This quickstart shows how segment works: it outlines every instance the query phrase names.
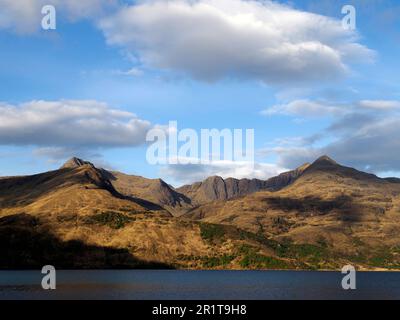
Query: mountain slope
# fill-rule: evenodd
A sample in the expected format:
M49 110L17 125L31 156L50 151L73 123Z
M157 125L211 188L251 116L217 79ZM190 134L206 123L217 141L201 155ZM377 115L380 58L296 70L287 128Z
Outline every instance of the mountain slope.
M288 186L297 180L304 172L311 165L308 163L306 163L301 166L295 169L290 171L284 172L275 177L270 178L266 181L267 189L274 191L279 190Z
M160 179L148 179L140 176L128 175L118 172L113 171L105 173L114 188L120 193L126 196L143 199L154 203L162 207L175 215L178 215L191 208L191 201L189 198L178 192L169 185Z
M145 268L150 267L167 268L178 262L177 255L188 254L206 255L211 252L203 242L197 223L189 224L171 220L172 215L160 206L143 199L123 195L114 188L106 172L85 161L72 159L58 170L30 176L5 178L0 180L0 247L2 254L0 258L0 268L31 268L40 266L44 263L52 264L59 268ZM184 242L185 248L181 246Z
M201 206L192 210L185 216L189 219L197 219L204 222L233 225L278 240L286 240L302 243L316 244L321 241L336 251L340 251L357 254L360 249L365 254L376 248L390 247L394 248L400 245L400 185L357 170L340 165L325 156L318 159L304 170L302 174L291 184L285 188L275 192L263 191L228 201L218 201ZM353 243L359 243L360 247L355 247Z
M11 177L0 180L0 216L9 213L18 213L22 212L35 214L46 217L52 216L60 214L65 215L84 215L91 214L100 210L104 210L111 209L119 211L123 208L123 210L133 212L146 212L151 210L155 210L165 215L169 214L160 207L155 205L127 197L117 192L109 180L104 176L103 171L96 168L91 164L83 161L76 163L70 160L61 169L31 176L15 177Z
M293 183L306 169L310 164L305 164L294 170L282 173L277 176L267 180L253 179L239 179L231 178L223 179L222 177L216 176L210 177L201 182L183 186L176 190L192 200L192 204L199 205L218 200L227 200L243 196L263 190L270 190L272 191L281 189Z
M212 177L201 183L186 187L186 196L161 180L155 180L98 169L91 163L75 158L67 162L61 169L31 176L1 178L0 183L0 268L36 268L42 263L53 264L58 268L149 268L264 269L338 269L349 263L364 269L400 269L400 185L396 179L385 179L340 165L325 155L314 162L266 181L227 179ZM186 212L183 216L171 216Z
M31 176L5 178L0 181L0 269L36 268L46 264L54 265L57 269L66 268L208 268L222 267L228 261L231 268L240 268L237 251L244 241L238 237L239 232L233 229L221 238L220 231L214 242L215 227L193 221L184 221L172 217L170 213L159 206L144 199L121 194L114 187L110 180L109 172L97 168L92 164L79 159L71 159L61 169ZM161 180L151 181L149 189L144 186L151 180L129 177L120 177L120 183L124 178L142 182L142 192L148 194L151 188L167 190L165 197L167 205L171 204L169 196L175 192Z
M242 179L240 180L232 178L224 179L218 176L208 177L205 181L195 183L191 185L186 185L179 188L177 190L192 200L193 204L202 204L216 200L225 200L244 195L266 188L265 181L254 179Z

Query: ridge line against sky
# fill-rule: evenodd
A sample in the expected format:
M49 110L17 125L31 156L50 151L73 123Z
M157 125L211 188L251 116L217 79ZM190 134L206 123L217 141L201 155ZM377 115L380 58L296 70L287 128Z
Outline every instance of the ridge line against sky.
M341 9L348 1L245 1L241 0L157 1L120 1L0 0L0 80L2 84L0 94L0 176L44 171L54 168L71 156L83 157L103 166L150 177L161 177L175 185L200 180L206 176L215 175L265 179L314 159L322 154L328 154L341 163L383 176L400 176L400 116L400 91L398 78L400 47L399 21L400 5L394 1L351 1L357 11L357 30L343 30ZM150 166L146 161L145 135L152 127L163 126L175 119L180 129L223 128L255 128L256 137L256 164L254 169L234 162L223 165L184 166L180 165ZM40 30L41 6L52 3L57 9L57 30L51 31Z

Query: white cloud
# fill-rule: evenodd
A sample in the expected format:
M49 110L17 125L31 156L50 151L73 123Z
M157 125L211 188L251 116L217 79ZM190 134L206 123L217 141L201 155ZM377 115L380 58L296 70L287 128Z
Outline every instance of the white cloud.
M292 115L308 117L316 117L332 115L341 115L346 113L347 111L345 108L320 102L304 99L302 100L295 100L290 102L286 104L275 105L262 111L262 115L270 116L282 114L285 115Z
M308 163L312 162L320 156L326 153L322 150L318 149L311 146L298 147L292 146L293 147L289 146L285 147L278 147L271 149L274 153L278 155L278 162L277 160L278 165L285 166L292 169L296 168L303 164L308 162ZM333 157L333 155L328 154L328 155Z
M225 178L233 177L238 179L247 178L267 179L287 170L274 164L266 163L258 163L235 161L230 161L222 160L220 161L213 161L208 164L185 164L170 165L166 166L161 169L161 175L168 180L173 180L183 184L191 183L204 180L208 177L216 175Z
M84 18L90 18L100 16L106 8L109 10L116 7L117 0L83 0L0 0L0 29L8 29L20 33L32 33L40 29L43 16L41 12L42 7L46 5L54 5L57 13L57 17L62 16L74 20Z
M367 169L373 172L377 173L385 171L400 171L400 118L396 115L389 115L381 118L377 117L372 118L361 125L352 129L348 128L344 131L342 136L336 141L323 148L338 159L362 169Z
M278 104L261 111L261 114L266 116L283 115L309 117L321 117L328 116L343 117L350 116L353 123L358 123L360 119L363 120L367 115L366 111L395 111L396 109L400 109L400 101L394 100L363 100L353 103L341 104L343 103L336 104L306 99L300 99L298 100L294 100L290 102L282 104ZM359 112L363 112L366 114L356 114L357 111ZM355 116L356 115L360 118L358 120Z
M340 21L320 15L300 11L287 6L270 1L218 0L182 0L158 1L141 1L134 5L123 7L118 13L100 20L99 27L104 31L108 44L121 46L138 55L143 64L151 67L182 72L197 79L212 81L228 77L259 79L267 83L298 82L313 80L330 80L348 72L348 62L355 60L371 60L374 55L372 51L357 42L357 34L342 28Z
M328 142L315 147L311 144L302 146L280 146L273 148L273 152L279 156L278 165L286 167L293 168L303 163L312 161L320 155L327 154L339 162L359 169L378 174L384 172L400 172L400 118L395 114L382 116L376 115L370 115L366 116L357 114L353 114L342 118L328 128L325 133L325 137L330 138Z
M380 110L400 109L400 101L392 100L363 100L359 102L359 106L366 108Z
M0 145L31 145L44 147L48 146L90 148L105 147L121 147L136 146L145 142L146 133L152 126L150 122L140 119L133 113L111 108L107 104L89 100L63 100L59 101L32 101L18 105L0 104Z
M306 162L310 162L325 153L343 164L379 174L383 172L400 172L400 127L400 101L394 100L362 100L337 106L305 100L296 100L289 103L272 107L261 112L266 115L283 114L290 115L315 116L332 115L334 121L323 131L313 135L304 137L299 136L277 139L270 143L268 147L261 150L259 154L270 155L277 155L278 159L277 163L279 167L294 168Z

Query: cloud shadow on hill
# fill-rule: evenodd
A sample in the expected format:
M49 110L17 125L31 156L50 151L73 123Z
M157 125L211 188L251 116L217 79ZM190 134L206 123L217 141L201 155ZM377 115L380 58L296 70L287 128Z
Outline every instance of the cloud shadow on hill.
M361 221L361 210L354 204L353 200L350 196L342 195L329 200L322 199L315 196L307 196L302 198L298 198L275 196L265 198L264 200L272 209L286 212L295 211L300 215L304 216L321 215L326 215L334 212L338 214L338 218L345 223L357 222Z

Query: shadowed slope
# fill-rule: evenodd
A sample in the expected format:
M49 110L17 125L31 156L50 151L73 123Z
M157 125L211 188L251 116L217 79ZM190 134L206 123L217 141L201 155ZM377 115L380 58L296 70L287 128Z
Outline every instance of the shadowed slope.
M172 265L181 268L260 268L283 269L304 268L333 269L348 263L366 267L400 268L400 185L396 179L385 179L340 165L328 157L324 156L309 164L265 181L244 179L225 179L214 177L187 187L194 199L185 196L161 180L155 180L98 169L88 162L73 158L62 169L33 176L0 178L0 238L3 255L0 265L7 267L37 266L42 261L54 261L64 267L146 267L160 261L160 268ZM173 217L165 208L176 214L189 209L183 217ZM207 202L193 206L198 200ZM65 257L72 261L69 265Z
M400 185L367 173L340 165L328 157L324 156L318 159L312 164L306 167L296 180L285 188L275 192L263 191L228 201L217 201L200 206L190 211L185 217L213 223L231 224L253 232L259 232L268 237L288 238L305 243L315 243L318 239L323 238L336 249L344 248L354 250L353 240L360 236L365 243L372 246L400 244Z
M46 226L42 226L39 220L27 214L19 214L0 218L0 269L25 269L40 268L48 264L52 265L57 269L70 269L75 268L84 269L103 268L101 269L118 268L163 269L172 268L167 264L140 260L131 254L127 249L115 248L109 246L89 245L80 240L76 240L62 241L49 230Z
M175 215L178 215L191 208L191 200L184 195L178 192L172 187L166 183L161 179L148 179L140 176L128 175L118 172L109 172L104 170L105 174L113 186L119 193L129 197L139 198L156 204L164 208Z
M5 178L0 180L0 215L11 213L25 212L43 215L55 215L59 213L66 214L85 214L93 212L95 210L114 209L135 212L145 212L151 210L156 210L163 214L170 215L160 207L142 200L138 200L127 197L118 193L102 171L96 168L90 163L77 159L80 161L69 161L61 169L31 176Z

